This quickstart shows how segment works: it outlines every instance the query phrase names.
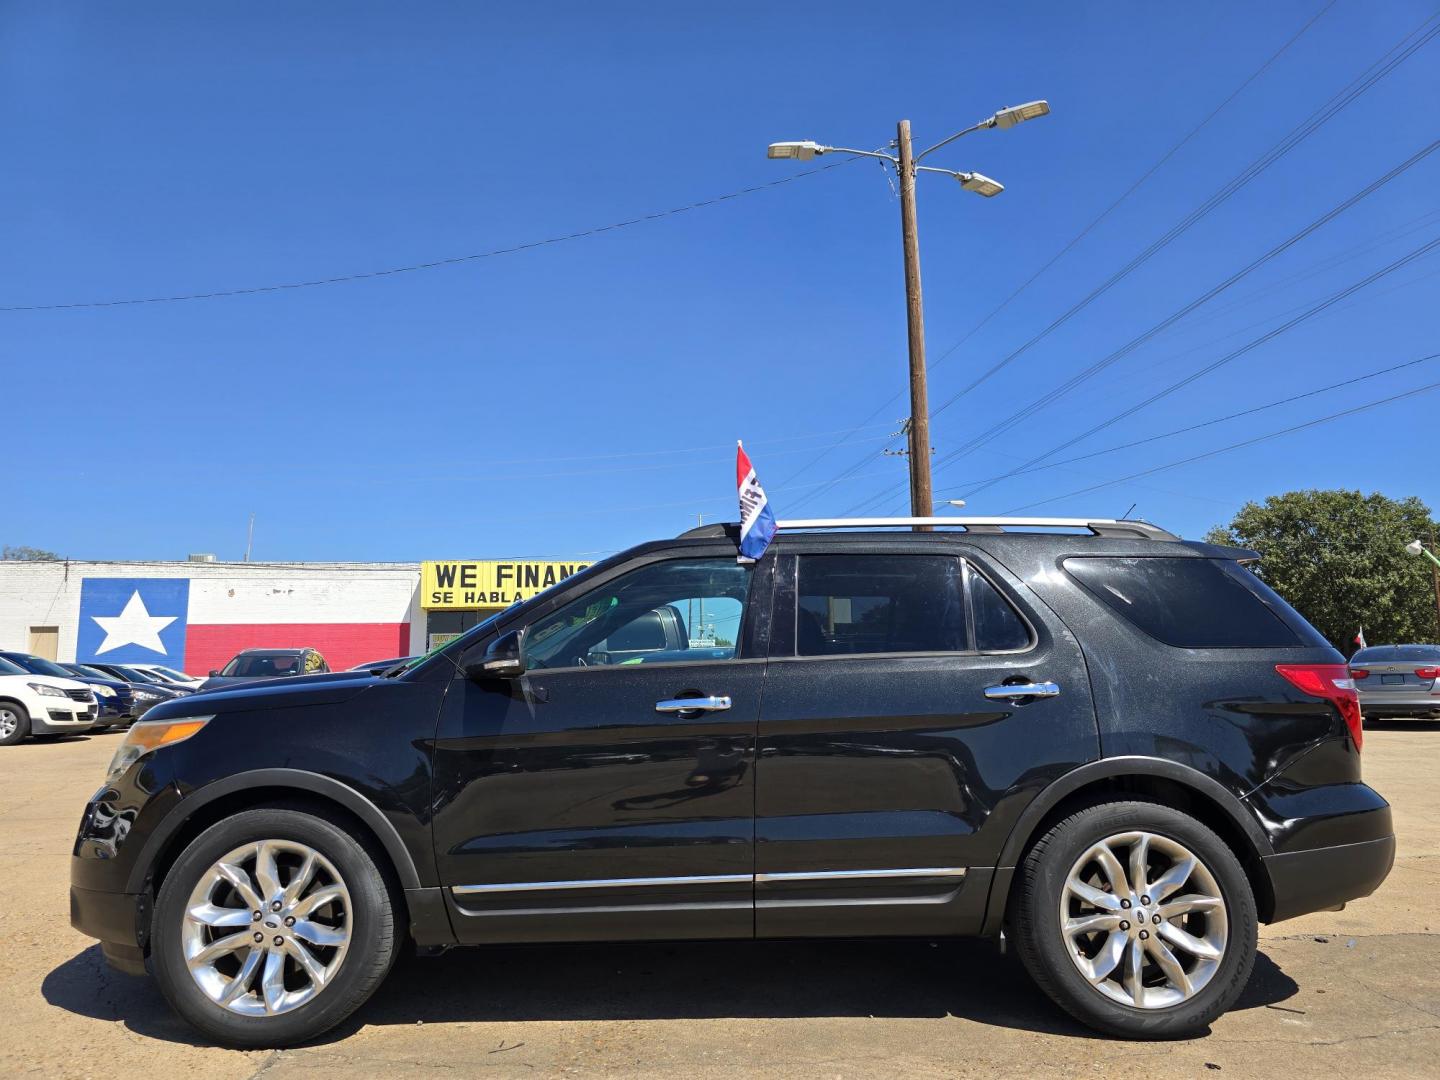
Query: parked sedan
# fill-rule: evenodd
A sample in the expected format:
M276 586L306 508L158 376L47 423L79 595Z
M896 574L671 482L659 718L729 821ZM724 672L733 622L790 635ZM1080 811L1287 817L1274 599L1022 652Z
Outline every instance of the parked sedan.
M1440 646L1424 644L1372 645L1357 651L1349 661L1351 676L1359 693L1362 713L1369 718L1393 717L1440 718Z
M0 745L13 745L32 735L79 734L92 729L95 718L94 695L88 686L76 679L39 676L12 662L0 658Z
M193 692L191 688L172 685L159 677L136 666L110 663L92 662L89 666L107 673L111 676L129 683L138 690L144 690L159 694L166 700L172 697L186 695Z

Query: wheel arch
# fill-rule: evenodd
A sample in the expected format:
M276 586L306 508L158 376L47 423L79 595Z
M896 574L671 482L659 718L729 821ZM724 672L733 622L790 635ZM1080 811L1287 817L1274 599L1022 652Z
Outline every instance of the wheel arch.
M1022 812L1005 843L992 884L983 933L993 936L1001 931L1008 908L1015 871L1031 846L1056 822L1081 809L1101 803L1134 799L1153 801L1186 812L1214 831L1234 852L1249 880L1261 922L1267 922L1275 906L1270 881L1262 860L1273 852L1273 845L1257 821L1242 806L1238 797L1204 773L1173 761L1140 757L1117 757L1089 763L1052 782Z
M186 797L153 833L130 875L127 892L141 893L157 887L182 850L205 829L228 816L249 808L280 803L309 805L322 812L330 808L365 831L384 852L401 890L419 889L422 885L412 856L394 826L368 798L342 782L318 773L288 769L266 769L232 775L207 785Z

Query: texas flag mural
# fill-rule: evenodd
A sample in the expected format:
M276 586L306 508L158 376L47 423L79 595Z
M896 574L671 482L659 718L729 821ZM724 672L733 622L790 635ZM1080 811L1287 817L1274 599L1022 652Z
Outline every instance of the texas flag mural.
M414 582L386 579L347 588L317 573L315 580L276 587L271 580L226 578L83 578L81 587L76 655L77 662L160 663L201 675L220 668L242 649L316 647L334 670L373 660L405 655L410 651L409 605Z

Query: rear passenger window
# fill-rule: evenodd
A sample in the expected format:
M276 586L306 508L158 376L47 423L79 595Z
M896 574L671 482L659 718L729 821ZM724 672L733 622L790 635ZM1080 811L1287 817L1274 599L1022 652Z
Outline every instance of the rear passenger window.
M1175 647L1292 647L1300 644L1296 635L1240 576L1249 574L1242 569L1233 574L1227 561L1193 558L1119 558L1097 557L1065 559L1064 569L1084 587L1148 635Z
M972 569L970 576L975 645L980 652L1008 651L1024 649L1030 645L1030 631L1019 615L989 581Z
M805 555L799 557L796 653L801 656L816 656L881 653L956 652L970 649L964 602L964 562L957 557L934 555Z

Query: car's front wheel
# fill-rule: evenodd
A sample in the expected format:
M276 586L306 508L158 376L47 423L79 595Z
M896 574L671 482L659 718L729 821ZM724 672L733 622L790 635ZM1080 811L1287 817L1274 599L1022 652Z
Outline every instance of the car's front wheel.
M11 745L21 742L30 732L30 718L27 710L17 702L7 701L0 701L0 745Z
M153 971L167 1000L185 1019L220 1043L238 1047L281 1047L313 1039L343 1021L370 996L390 969L395 950L395 926L389 892L375 859L360 840L328 819L295 809L265 808L239 813L207 829L184 850L164 880L155 908L152 938Z
M1236 1001L1249 977L1256 949L1257 914L1250 884L1233 852L1211 829L1179 811L1147 802L1122 802L1087 808L1058 823L1031 849L1021 869L1011 921L1023 962L1042 990L1077 1019L1108 1034L1131 1038L1176 1038L1198 1033Z

